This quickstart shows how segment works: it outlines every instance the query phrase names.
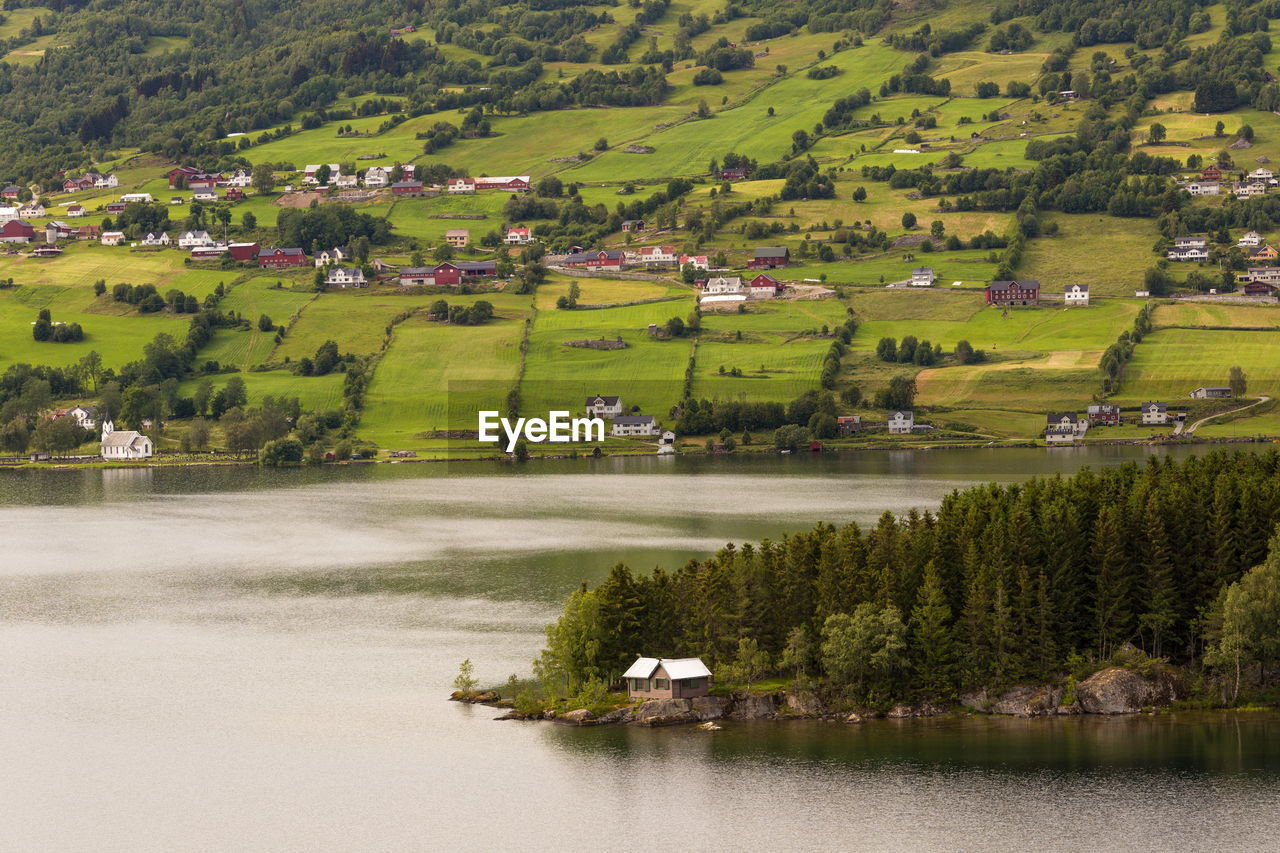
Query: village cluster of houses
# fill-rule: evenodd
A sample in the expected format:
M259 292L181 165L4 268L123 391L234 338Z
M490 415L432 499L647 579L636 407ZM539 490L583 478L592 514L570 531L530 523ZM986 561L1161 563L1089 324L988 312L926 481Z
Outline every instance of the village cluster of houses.
M622 402L619 396L596 395L586 398L585 411L588 418L600 418L611 422L610 435L617 438L635 438L660 437L660 452L670 453L674 451L675 433L669 430L661 432L653 415L624 415Z
M1235 245L1243 251L1250 265L1245 274L1240 276L1241 290L1246 296L1265 297L1275 296L1280 287L1280 251L1266 243L1262 235L1252 230L1242 235ZM1166 256L1170 261L1208 261L1210 252L1207 237L1200 235L1176 237Z
M1046 445L1069 445L1084 437L1090 427L1115 426L1123 422L1120 406L1113 404L1093 404L1088 407L1085 416L1074 413L1052 413L1047 416L1046 428L1043 435ZM1175 413L1169 411L1169 403L1160 401L1149 401L1139 407L1140 420L1135 422L1147 426L1164 426L1185 421L1185 412ZM1191 399L1226 399L1232 397L1231 388L1224 386L1201 386L1188 394Z
M1280 184L1271 170L1261 167L1257 168L1245 175L1240 175L1240 180L1229 182L1223 182L1224 173L1216 164L1203 169L1198 178L1181 182L1180 187L1195 196L1217 196L1229 193L1241 199L1264 195Z

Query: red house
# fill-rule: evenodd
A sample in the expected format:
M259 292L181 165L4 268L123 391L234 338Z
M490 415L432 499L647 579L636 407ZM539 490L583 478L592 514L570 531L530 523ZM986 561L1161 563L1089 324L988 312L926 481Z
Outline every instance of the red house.
M230 201L241 200L244 198L244 193L242 189L238 187L232 187L227 189L225 195L226 200Z
M1277 286L1265 282L1257 281L1251 281L1244 284L1242 288L1243 293L1247 296L1257 296L1268 297L1274 295Z
M246 262L251 261L259 255L260 247L258 243L255 242L251 243L232 243L228 245L227 250L235 261Z
M168 174L168 180L170 189L187 186L187 180L192 176L202 174L202 171L190 166L182 166L171 170Z
M765 273L761 273L751 280L748 286L752 296L773 296L785 290L785 285L769 274Z
M1201 179L1208 181L1219 181L1221 178L1221 170L1215 165L1211 165L1203 170L1201 174Z
M746 179L749 174L747 168L738 167L733 168L722 169L720 173L721 179L729 181L740 180Z
M992 305L1034 305L1038 303L1040 285L1039 281L1029 280L1027 281L992 281L985 290L986 303Z
M93 179L87 176L83 176L76 178L68 178L63 183L63 192L76 192L86 190L93 189L94 185Z
M14 219L4 223L0 230L0 242L11 243L28 243L35 237L34 227L23 219Z
M107 212L114 214L123 213L127 206L125 202L118 201L109 203L106 207Z
M784 267L790 262L789 250L785 247L762 247L755 250L752 260L747 263L747 269L770 269Z
M269 249L260 249L258 256L258 262L261 268L283 268L304 266L308 264L308 259L301 248L273 248Z
M19 198L20 188L14 185L11 185L4 188L0 193L0 197L11 200Z

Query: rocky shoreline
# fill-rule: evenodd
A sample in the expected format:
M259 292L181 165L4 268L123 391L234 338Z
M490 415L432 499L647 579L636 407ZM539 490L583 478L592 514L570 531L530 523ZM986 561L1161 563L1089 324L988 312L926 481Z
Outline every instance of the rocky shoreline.
M651 699L598 715L584 707L560 713L554 711L518 712L495 692L454 692L451 700L510 709L497 720L547 720L569 726L624 725L647 727L690 725L717 731L719 721L782 720L826 720L857 724L879 713L838 712L826 706L817 694L809 691L794 693L786 690L763 694L740 691L724 696L710 696L691 699ZM984 690L963 694L958 704L897 705L882 715L891 718L931 717L961 711L1019 717L1031 717L1086 714L1105 715L1135 714L1166 705L1186 696L1182 678L1165 670L1147 676L1121 667L1109 667L1076 684L1070 697L1064 685L1020 685L994 695Z

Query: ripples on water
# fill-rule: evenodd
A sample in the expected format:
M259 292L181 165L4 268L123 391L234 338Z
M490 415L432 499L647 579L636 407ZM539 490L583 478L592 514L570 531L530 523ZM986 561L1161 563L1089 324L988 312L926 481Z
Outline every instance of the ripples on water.
M544 626L580 579L596 580L619 558L642 570L823 520L873 522L882 511L934 506L950 489L986 479L1010 480L1124 458L951 453L705 463L674 459L576 463L538 474L412 465L319 472L171 471L47 472L0 480L0 850L139 850L602 849L656 845L695 848L979 850L1086 846L1093 850L1275 849L1269 826L1280 803L1276 721L1272 715L1111 720L875 722L856 728L832 724L738 725L713 735L689 730L571 730L540 724L494 723L494 711L443 702L459 660L469 656L486 682L527 670Z

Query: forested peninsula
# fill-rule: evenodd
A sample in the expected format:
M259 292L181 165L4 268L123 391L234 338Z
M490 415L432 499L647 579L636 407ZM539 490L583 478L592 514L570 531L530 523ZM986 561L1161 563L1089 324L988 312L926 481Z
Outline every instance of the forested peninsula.
M557 622L546 627L547 645L534 665L537 680L508 697L526 717L546 708L619 708L626 698L610 692L637 657L701 657L716 674L713 696L765 685L814 696L824 708L880 712L906 704L941 709L1024 685L1048 685L1063 707L1072 704L1078 683L1109 669L1127 669L1142 678L1176 678L1176 698L1205 707L1274 700L1280 648L1280 453L1219 452L1179 462L1164 458L1009 486L985 485L951 493L935 512L885 513L874 527L819 525L809 531L723 550L675 569L638 574L618 563L601 585L576 589Z

